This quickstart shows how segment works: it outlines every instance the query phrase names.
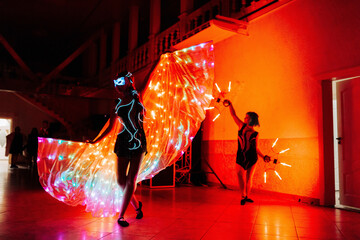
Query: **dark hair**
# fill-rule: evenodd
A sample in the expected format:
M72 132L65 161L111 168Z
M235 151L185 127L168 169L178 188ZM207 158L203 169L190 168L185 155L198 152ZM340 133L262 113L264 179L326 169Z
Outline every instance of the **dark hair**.
M126 71L122 71L118 73L117 73L114 75L113 80L117 79L121 77L125 77L129 72L129 71L124 70Z
M249 125L252 126L260 126L258 118L259 118L258 114L254 112L249 112L245 113L250 117L250 120Z
M128 71L122 71L114 75L114 78L113 76L112 81L122 77L126 77L130 78L131 79L128 91L131 92L133 90L135 90L134 79L132 73ZM131 75L128 77L129 73Z
M142 102L140 96L140 95L137 91L135 87L134 79L132 73L129 72L130 71L124 70L126 71L122 71L114 75L113 80L123 77L128 77L126 76L130 73L132 75L129 77L131 80L130 84L126 91L130 94L131 94L133 98L137 99L138 101Z

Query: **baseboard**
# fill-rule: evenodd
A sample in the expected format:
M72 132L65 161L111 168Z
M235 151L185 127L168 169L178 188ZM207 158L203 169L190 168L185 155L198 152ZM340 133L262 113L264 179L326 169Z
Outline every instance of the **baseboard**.
M294 201L295 202L302 203L315 206L320 206L320 199L304 196L290 194L270 191L259 189L252 189L252 193L254 193L276 198L284 200ZM229 190L233 190L237 191L239 188L238 186L230 185L226 185L227 189ZM223 188L223 186L219 183L209 183L209 186L218 186L219 188Z

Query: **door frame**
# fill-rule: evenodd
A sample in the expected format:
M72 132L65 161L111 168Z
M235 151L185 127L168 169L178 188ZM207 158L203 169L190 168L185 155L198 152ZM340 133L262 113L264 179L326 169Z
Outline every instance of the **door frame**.
M321 82L322 100L322 121L319 122L320 125L319 130L320 162L320 188L321 200L321 204L327 206L335 206L335 169L334 142L333 101L333 82L340 80L357 76L360 76L360 66L326 73L315 77L319 81Z
M10 133L13 132L15 127L14 126L15 117L14 114L4 113L0 112L0 118L3 119L9 119L11 120L10 125ZM9 155L8 157L8 162L9 160Z

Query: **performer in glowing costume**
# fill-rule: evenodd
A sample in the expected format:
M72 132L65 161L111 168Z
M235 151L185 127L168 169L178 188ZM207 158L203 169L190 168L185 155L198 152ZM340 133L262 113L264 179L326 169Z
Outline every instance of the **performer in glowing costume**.
M231 102L227 99L223 101L223 105L230 108L230 112L235 122L239 126L238 137L238 148L236 160L236 167L240 190L242 195L241 205L243 205L247 202L253 202L253 200L248 197L251 190L252 184L252 179L255 171L256 165L258 159L258 155L263 158L264 162L268 162L271 160L270 157L261 153L257 146L258 138L258 132L254 130L253 126L259 126L258 115L254 112L247 112L243 121L237 116L234 108Z
M136 184L136 178L138 174L140 163L146 151L146 139L143 124L145 109L140 100L140 97L134 86L134 80L130 72L124 72L117 75L113 81L114 81L115 88L119 95L118 102L115 109L116 115L111 115L109 125L103 133L99 136L91 143L98 143L108 135L115 123L121 119L122 129L118 134L116 140L114 150L117 156L117 181L124 194L120 208L120 212L118 222L120 226L126 227L130 225L124 218L125 212L130 202L136 210L137 214L136 218L140 220L143 216L142 209L142 202L138 201L133 193L134 193Z
M120 211L120 217L128 204L124 201L130 201L136 209L141 210L141 205L137 204L136 198L131 198L118 184L118 179L126 175L116 173L118 157L122 159L127 157L130 152L135 156L147 150L148 152L140 162L140 168L136 178L136 182L151 178L160 171L175 162L190 145L202 122L205 118L205 108L209 107L211 99L205 96L213 94L214 64L213 43L206 43L162 55L159 62L148 79L148 85L143 94L143 104L146 109L146 116L143 123L144 135L139 127L144 113L141 103L133 93L133 100L121 100L115 110L121 118L113 118L117 121L109 120L93 143L86 143L47 138L39 138L38 166L40 182L46 191L55 198L69 205L86 205L86 210L99 217L113 216ZM126 84L126 75L123 79L117 78L114 83L120 87ZM115 145L122 141L123 136L128 136L129 144ZM133 163L133 156L123 162L130 162L130 168ZM133 114L138 112L138 117L134 119ZM125 112L131 110L127 118ZM117 140L120 132L121 139ZM145 135L147 144L145 146Z

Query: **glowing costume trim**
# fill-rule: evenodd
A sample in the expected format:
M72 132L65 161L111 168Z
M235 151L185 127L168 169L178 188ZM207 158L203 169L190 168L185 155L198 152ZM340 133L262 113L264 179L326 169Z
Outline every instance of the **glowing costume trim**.
M205 43L193 47L162 55L158 64L150 76L147 87L143 95L143 103L149 115L143 122L147 142L148 152L141 163L137 181L151 178L160 171L175 162L187 149L205 117L206 113L204 109L209 107L211 100L208 96L213 96L214 68L214 55L212 43ZM98 143L94 144L53 139L39 138L38 167L40 182L45 190L53 197L69 205L86 205L86 211L90 212L95 216L113 216L119 211L123 193L118 185L115 170L117 157L113 150L118 133L125 131L131 131L131 129L125 129L119 117L108 135ZM109 121L101 131L99 135L108 127Z
M121 99L119 99L119 102L116 107L115 110L115 111L117 114L120 109L121 108L126 107L131 105L131 107L127 115L128 116L128 120L130 123L132 127L134 132L130 131L122 121L122 125L124 129L118 134L118 135L123 133L125 130L130 134L131 138L129 141L130 143L135 137L136 141L137 139L138 145L134 144L135 145L131 148L128 149L133 150L134 150L140 147L141 146L141 142L140 139L136 138L135 136L138 131L138 130L134 125L134 124L131 119L131 117L130 115L135 103L135 99L133 99L130 103L123 105L121 105ZM140 112L138 115L138 118L141 122Z

